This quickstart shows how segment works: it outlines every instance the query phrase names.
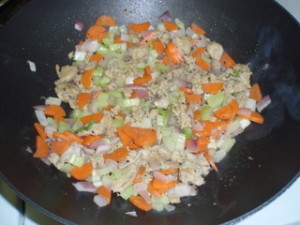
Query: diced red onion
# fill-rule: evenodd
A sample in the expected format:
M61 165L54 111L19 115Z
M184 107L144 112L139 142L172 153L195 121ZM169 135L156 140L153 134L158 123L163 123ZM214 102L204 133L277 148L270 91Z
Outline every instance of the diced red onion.
M241 108L238 110L238 114L246 116L250 116L250 115L252 112L253 111L247 108Z
M147 37L149 34L153 32L152 30L148 30L141 33L141 34L143 38Z
M149 97L149 93L148 90L136 90L135 92L137 97L141 99L145 99Z
M169 11L165 11L160 17L159 15L159 19L162 21L171 21L172 19L170 14Z
M170 36L172 39L176 37L176 36L181 37L185 37L186 33L185 34L185 30L179 29L181 30L175 30L170 32Z
M83 23L79 22L76 22L74 26L75 29L79 31L82 31L84 26Z
M181 183L180 183L175 186L177 187L172 188L169 190L168 190L167 194L172 196L173 195L181 197L189 196L193 196L197 195L197 192L195 187L187 184Z
M175 210L176 207L174 205L168 204L164 207L166 210L166 211L170 212L174 210Z
M121 36L121 41L125 41L126 42L130 41L130 36L126 33L122 33Z
M83 148L85 149L83 150L86 154L91 156L95 154L95 150L87 148Z
M172 78L172 83L174 83L178 88L183 87L184 88L188 87L188 82L186 80L178 78L174 78L173 80Z
M257 104L256 107L258 111L259 112L260 112L266 108L267 106L271 104L271 99L269 95L267 95L261 99Z
M173 181L171 180L173 179L168 176L161 173L157 171L156 170L153 174L154 178L158 179L166 183L167 183L171 181Z
M161 166L159 162L155 160L156 161L150 161L150 163L149 163L152 170L159 170Z
M157 57L156 58L156 59L161 60L163 60L165 58L166 54L164 52L160 52L162 53L159 53Z
M188 143L187 149L191 152L194 153L192 152L197 152L198 151L197 146L197 140L195 139L190 139Z
M99 195L95 195L93 199L93 200L99 207L103 207L107 205L108 205L108 203L103 197Z
M105 165L108 167L113 168L117 168L118 164L117 162L111 159L106 159L105 161Z
M83 43L84 44L79 44L75 46L75 50L78 52L93 52L97 51L97 50L99 46L99 45L98 41L92 40L88 40Z
M129 211L124 213L126 214L124 215L132 216L133 217L137 217L137 215L136 211Z
M73 183L73 185L78 191L83 192L87 192L96 193L97 191L97 189L92 183L83 181L84 182L79 182Z
M85 66L83 65L77 65L77 68L79 73L83 73L85 70Z
M148 90L147 86L143 85L127 84L129 85L126 85L127 88L137 90Z
M134 185L135 191L141 196L149 203L151 203L151 200L150 195L147 190L147 185L143 183L138 183Z
M192 128L195 130L202 131L203 130L203 126L204 126L202 122L200 121L194 121L192 125Z

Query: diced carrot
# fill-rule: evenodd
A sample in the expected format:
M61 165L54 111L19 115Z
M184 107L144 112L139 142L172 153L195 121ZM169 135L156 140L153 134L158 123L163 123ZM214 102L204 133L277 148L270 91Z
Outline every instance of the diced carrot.
M104 56L98 53L93 54L91 57L90 55L89 61L94 61L98 62L102 61L103 57Z
M90 101L91 97L91 93L80 93L77 95L76 102L77 106L79 109L83 109L85 105L88 105L86 104Z
M114 43L120 43L124 42L121 40L121 36L119 35L120 36L116 36L114 39Z
M165 193L170 189L176 186L176 181L164 182L158 179L154 178L150 183L149 181L148 188L148 192L154 195L161 195Z
M147 83L152 79L151 74L151 68L150 66L146 66L144 70L144 75L141 77L135 78L134 80L134 84L139 85Z
M97 194L101 196L106 200L108 204L111 202L112 193L110 189L109 189L103 185L101 187L100 185L97 189Z
M162 60L162 62L165 66L166 65L170 64L170 61L166 55Z
M257 102L261 100L262 99L262 95L260 87L258 83L254 83L256 84L252 85L251 90L250 88L250 93L249 98L255 99Z
M47 135L45 131L45 127L39 123L34 123L34 126L38 134L41 138L46 139L47 137Z
M115 107L114 105L109 105L105 107L104 110L109 111Z
M87 70L82 74L81 79L81 83L85 89L90 89L91 87L93 74L93 70L89 69L91 70Z
M92 173L93 169L93 164L90 162L86 162L88 163L84 163L81 167L75 167L70 170L70 172L71 176L78 180L84 180L88 178Z
M148 203L143 197L139 196L131 196L129 199L130 202L135 206L140 209L144 211L148 211L152 209L152 204Z
M115 26L116 24L116 19L113 17L106 15L101 15L96 21L96 25L103 26L107 27L106 26L110 27L111 26Z
M230 104L228 104L226 105L214 112L214 115L219 119L223 120L227 120L231 118L232 118L233 110Z
M97 40L101 39L102 41L101 37L104 35L102 34L107 34L107 33L104 27L102 26L97 25L93 25L87 30L86 37L88 39Z
M140 167L136 175L133 180L133 184L140 183L142 180L145 173L146 169L145 167Z
M138 136L134 138L134 143L139 146L144 147L148 147L153 145L157 142L157 138L156 131L154 129L140 128L139 127L139 132Z
M190 103L197 104L201 101L202 97L201 95L193 93L190 89L184 88L180 88L179 90L184 92L185 97L186 101L186 102L190 104Z
M55 105L48 105L44 111L44 114L48 116L56 116L65 117L66 115L65 111L61 106Z
M47 156L49 151L49 147L45 140L45 139L38 135L37 137L36 135L36 150L34 154L33 153L33 157L38 158L43 158Z
M223 53L220 60L223 65L228 68L233 68L236 64L236 63L231 57L230 55L229 57L229 54L225 52L223 52Z
M223 89L224 84L223 83L219 83L218 82L214 83L205 83L201 84L201 86L204 92L208 94L215 94L219 91Z
M145 22L143 23L136 24L134 23L129 23L128 26L129 31L134 32L140 33L148 30L151 25L150 22Z
M82 144L87 146L88 145L89 145L98 140L102 139L102 136L100 135L90 135L82 137L83 138L83 142Z
M165 51L165 48L162 42L158 40L154 40L152 41L153 47L158 53L161 53Z
M209 153L207 151L206 153L205 151L204 156L209 163L216 172L218 172L219 169L218 168L212 159Z
M177 168L169 168L171 169L160 170L159 172L166 175L178 173L179 171L179 169Z
M194 110L194 120L196 121L200 121L201 115L201 111L200 110L196 110L195 112Z
M132 138L127 135L123 130L123 127L119 127L118 129L117 127L117 133L119 137L121 142L122 142L123 145L127 146L132 142Z
M172 31L180 29L178 28L180 27L176 24L166 20L164 20L163 23L164 26L167 31Z
M52 141L51 144L50 148L52 152L57 153L55 154L61 155L66 151L67 151L70 146L71 146L71 142L66 140L63 140L59 141Z
M246 115L238 114L239 117L250 120L251 121L261 124L265 123L264 122L264 119L262 115L258 113L253 111L250 115Z
M81 144L83 143L83 139L70 131L64 131L63 134L67 139L68 140L72 142L77 142L75 143Z
M182 56L181 56L179 51L176 45L172 42L171 42L167 44L165 51L166 55L171 63L175 64L175 65L179 64L184 61Z
M200 136L202 137L198 137L197 141L197 145L198 153L202 153L207 151L208 149L207 145L211 142L209 141L208 137L206 137Z
M193 58L197 58L197 56L198 56L205 52L206 48L204 47L198 47L200 48L196 48L195 51L194 49L191 55Z
M204 30L200 27L194 23L191 24L191 29L196 33L200 35L204 35L206 33L205 30Z
M122 161L126 159L128 155L128 150L126 148L122 147L117 149L116 149L111 153L107 153L103 155L104 159L111 159L118 162Z
M90 122L94 120L96 123L100 122L103 117L103 113L99 112L97 113L91 114L80 118L80 121L84 124L90 123Z
M210 68L210 64L207 63L201 56L202 55L198 55L196 58L195 64L197 65L204 70L208 71L209 69L210 71L211 66Z
M122 118L124 121L126 119L126 115L124 113L120 112L118 112L117 116Z

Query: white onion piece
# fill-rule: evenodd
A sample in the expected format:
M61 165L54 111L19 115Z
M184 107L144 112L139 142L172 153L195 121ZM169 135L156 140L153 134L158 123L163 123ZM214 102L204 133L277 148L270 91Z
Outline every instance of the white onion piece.
M256 107L256 100L251 98L248 98L245 103L245 108L247 108L253 111L255 111Z
M208 42L206 40L202 39L200 39L196 44L196 46L197 48L202 47L207 47L208 46Z
M62 100L60 98L56 97L48 97L45 101L45 105L61 105Z
M27 62L29 65L29 67L32 72L36 72L36 64L33 62L29 60L27 60Z
M78 51L76 50L74 54L73 59L76 61L81 61L85 59L87 53L84 51Z
M111 159L106 159L105 161L105 165L108 167L116 169L118 165L119 164L115 161Z
M181 183L180 183L176 185L177 186L168 190L167 194L172 196L173 195L181 197L189 196L193 196L197 195L197 192L195 187L187 184Z
M242 129L244 129L250 125L251 123L249 120L245 119L241 119L240 121L240 125Z
M256 107L258 112L260 112L266 108L267 106L271 104L271 99L269 95L267 95L261 99L257 104Z
M78 191L83 192L87 192L96 193L97 191L97 189L92 183L83 181L84 182L79 182L73 183L73 185Z
M45 133L46 133L48 137L52 137L53 133L54 132L58 130L53 126L51 125L47 125L46 127L45 125Z
M75 51L76 49L75 55L76 53L77 52L93 52L97 51L98 47L99 49L99 45L98 41L94 40L88 40L83 43L84 44L79 44L75 46Z
M172 39L176 37L176 36L181 37L185 37L186 33L185 34L185 30L180 30L182 29L178 30L175 30L170 32L170 36Z
M147 190L147 185L143 183L138 183L134 185L134 187L135 191L149 203L151 203L151 199L150 195Z
M173 181L171 180L173 179L168 176L161 173L157 171L156 170L153 174L154 178L161 180L163 182L167 183L171 181Z
M174 205L168 204L164 207L166 210L166 211L170 212L174 210L175 210L176 207Z
M136 217L137 217L137 215L136 211L127 211L129 212L125 212L125 215Z
M48 107L45 105L37 105L33 107L35 110L44 110Z
M248 108L240 108L238 111L238 113L239 115L250 116L250 115L252 112L252 110Z
M95 154L95 150L87 148L83 148L85 149L83 150L86 154L91 156Z
M33 152L31 148L32 147L27 146L25 150L26 151L32 154Z
M221 160L225 158L226 154L226 151L222 149L218 150L213 156L213 161L217 163L221 161Z
M74 24L74 28L79 31L82 31L84 26L83 23L79 22L77 22Z
M35 109L35 114L37 118L37 119L41 125L45 126L49 125L48 124L46 117L44 113L44 110L37 109L36 111Z
M130 41L130 36L126 33L122 33L121 36L121 41L125 41L126 42Z
M203 126L204 126L202 122L200 121L194 121L192 125L192 128L195 130L202 131L203 130Z
M192 29L189 27L186 29L186 33L187 37L191 37L194 33Z
M41 161L45 163L46 165L50 166L51 164L51 162L45 157L40 159L42 160Z
M108 203L103 197L99 195L95 195L93 199L93 200L99 207L103 207L107 205L108 205Z
M242 133L244 130L242 127L239 127L239 128L232 132L231 136L234 137ZM249 120L248 121L251 123Z
M149 163L152 170L159 170L161 166L159 162L155 160L156 161L150 161Z

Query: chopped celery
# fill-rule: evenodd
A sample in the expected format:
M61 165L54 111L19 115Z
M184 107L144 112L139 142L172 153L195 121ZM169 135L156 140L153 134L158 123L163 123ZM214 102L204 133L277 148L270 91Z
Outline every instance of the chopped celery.
M47 117L47 120L46 118L48 125L54 126L52 127L57 128L57 122L51 117Z
M111 80L109 77L105 76L100 76L102 77L98 76L94 76L96 77L93 77L93 82L96 86L105 87L106 87Z
M236 77L240 78L238 77L240 77L240 72L238 70L234 69L233 69L232 73L229 75Z
M112 180L118 180L123 176L123 172L121 170L117 169L113 170L109 175L109 178Z
M164 136L163 135L162 140L164 147L171 151L174 151L176 149L176 145L177 141L178 138L176 134L172 134L168 135Z
M147 65L145 62L140 62L136 64L136 68L138 69L142 69L141 70L145 68Z
M71 159L70 157L69 163L75 166L79 167L83 165L84 161L85 160L81 157L75 154L72 154Z
M256 109L256 100L251 98L247 98L246 102L245 103L245 108L247 108L253 111L257 110Z
M224 138L222 143L220 144L219 148L227 152L229 152L236 142L237 141L233 138L227 137L228 138Z
M224 98L224 94L222 92L218 92L217 94L209 96L206 100L208 105L213 108L219 107L223 102Z
M157 115L156 121L158 126L164 126L165 124L164 125L164 120L162 115Z
M178 26L180 29L184 30L185 29L185 25L184 24L180 19L176 18L175 17L175 22Z
M155 68L160 71L164 72L169 70L169 67L161 63L157 62L156 64L155 62Z
M184 134L177 134L177 138L175 148L177 150L183 150L185 148L185 144L186 138Z
M123 102L125 107L129 107L136 106L140 104L140 99L138 98L133 98L129 99L124 99L124 100Z
M109 49L103 45L100 45L97 51L97 53L102 54L104 55L109 53Z
M53 165L57 165L55 164L59 161L60 157L58 154L54 153L50 153L49 157L48 158L48 159Z
M94 68L93 75L94 76L102 76L104 72L104 70L102 68L98 67L95 69Z
M169 199L166 195L159 195L161 196L152 195L151 199L152 201L152 206L155 210L160 211L162 211L167 204L169 204L170 200Z
M74 109L71 114L71 117L74 119L76 119L81 117L85 115L85 112L82 110L78 109Z
M157 30L160 31L165 31L166 30L164 24L162 23L158 23L157 26Z
M125 190L123 190L120 194L120 195L123 199L127 200L128 198L132 196L136 196L137 194L137 193L134 188L133 185L128 186Z
M123 97L123 93L120 91L116 90L112 90L108 92L109 96L116 97L114 98L122 99Z
M152 121L150 117L145 117L143 118L139 121L134 123L134 127L135 126L143 128L152 128Z
M58 129L57 127L58 131L58 132L63 133L64 131L71 130L71 125L66 122L62 121L61 120L58 124Z
M78 133L83 131L87 131L91 129L95 123L95 120L93 120L85 126L75 129L75 131L73 132Z
M196 136L193 135L192 130L191 128L185 128L183 129L182 130L183 135L184 134L186 138L192 139L196 139Z
M124 123L125 121L123 119L119 118L115 118L112 122L112 127L117 128L118 127L120 127L125 124Z
M204 106L201 110L200 115L200 119L203 120L208 120L211 115L213 111L213 108L209 106Z
M96 174L97 175L101 177L102 176L107 175L112 172L112 168L110 167L105 167L101 169L96 169L94 170Z
M57 165L57 168L61 171L67 173L73 168L75 167L68 163L59 163L61 164Z
M120 27L119 25L119 29L120 33L127 33L127 27L125 25L121 25Z
M104 45L108 47L112 44L114 43L114 42L113 38L107 37L105 38L103 38L102 41Z
M112 26L110 27L109 28L109 33L111 33L115 35L118 35L119 33L119 27L117 26Z
M121 49L121 45L118 43L112 44L114 43L110 44L109 43L108 47L110 51L117 51Z
M105 92L101 92L103 93L100 93L96 100L94 100L95 104L96 104L98 109L101 110L109 105L109 94Z
M79 129L81 129L79 128L83 125L82 124L80 120L80 118L77 118L73 124L71 128L72 131L75 132Z
M159 115L163 116L162 117L163 126L166 126L168 124L169 116L171 109L169 106L167 109L158 109Z

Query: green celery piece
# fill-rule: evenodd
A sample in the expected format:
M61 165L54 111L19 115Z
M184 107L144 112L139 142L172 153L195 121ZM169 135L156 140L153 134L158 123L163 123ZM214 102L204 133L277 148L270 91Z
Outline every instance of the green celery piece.
M71 114L71 116L74 120L75 119L82 117L84 115L84 111L83 111L79 109L74 109Z
M95 101L97 106L99 110L101 110L109 105L109 94L104 92L102 92L102 94L101 92Z
M240 77L240 72L238 70L234 69L233 69L232 73L229 75L236 77L240 78L238 77Z
M102 68L98 67L99 68L94 69L93 74L93 76L102 76L104 74L104 70Z
M109 53L109 49L105 46L104 45L100 45L100 46L97 51L97 53L105 55Z
M160 71L164 72L169 70L169 67L161 63L157 62L156 64L155 62L155 68Z
M78 128L75 130L75 133L80 133L78 132L86 131L90 130L95 123L95 120L93 120L85 126Z
M112 180L116 180L120 179L123 175L123 172L121 170L117 169L113 170L109 175L109 178Z
M203 120L208 120L213 111L213 108L209 106L204 106L201 110L200 115L200 119Z
M184 134L186 138L192 139L196 139L197 138L193 135L192 130L191 128L185 128L183 129L182 130L183 135Z
M112 127L117 128L118 127L122 127L120 126L124 125L125 120L124 122L124 120L119 118L115 118L112 122Z
M132 196L136 196L137 194L133 186L134 185L131 185L129 186L124 190L120 193L120 195L123 199L127 200L128 198Z
M140 62L136 64L136 68L142 70L148 65L144 62Z
M218 92L217 94L209 96L206 100L208 105L213 108L219 107L223 102L224 100L224 94L222 92Z
M62 121L61 120L58 124L58 129L57 127L58 131L58 132L63 133L64 131L71 130L71 125L66 122Z
M84 161L85 160L81 157L75 154L72 154L71 159L70 157L69 163L75 166L79 167L83 165Z
M102 77L98 76L94 76L96 77L93 77L93 82L96 86L105 87L107 86L110 81L110 78L106 76L100 76Z
M110 47L108 46L114 43L114 42L112 38L108 37L102 39L102 42L105 46Z

